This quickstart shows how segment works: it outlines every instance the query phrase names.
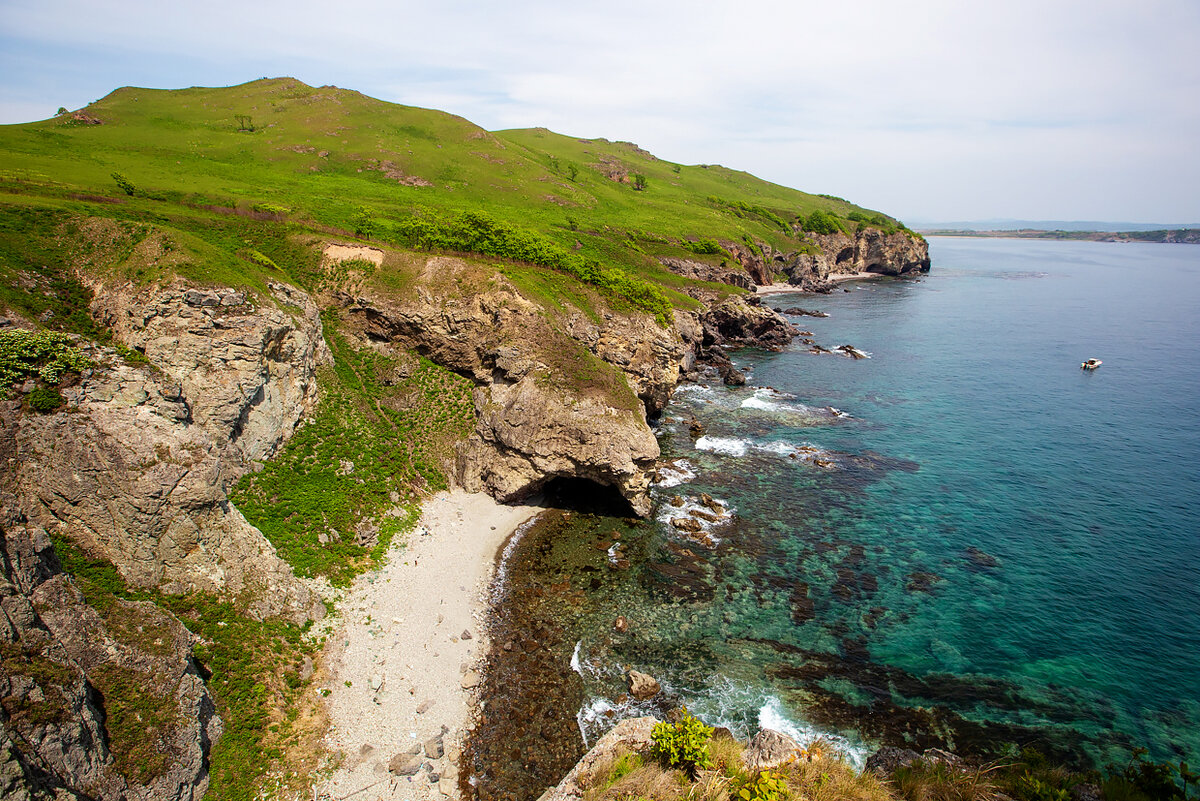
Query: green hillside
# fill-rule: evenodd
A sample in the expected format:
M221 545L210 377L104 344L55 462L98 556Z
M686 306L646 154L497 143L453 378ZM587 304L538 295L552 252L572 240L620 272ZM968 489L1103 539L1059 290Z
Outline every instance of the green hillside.
M30 207L106 217L178 231L174 245L193 251L194 258L173 258L174 267L192 278L255 281L265 265L276 264L303 286L302 257L289 251L286 233L300 230L373 239L401 247L469 251L537 264L595 285L662 318L669 305L691 307L691 300L672 290L684 280L662 270L654 256L672 255L720 261L714 241L765 242L786 251L803 247L800 222L817 210L846 231L866 219L892 229L898 222L837 199L803 193L718 166L685 166L662 161L629 143L576 139L540 129L489 132L451 114L387 103L336 87L313 88L287 77L230 87L171 90L123 88L77 112L41 122L0 127L0 198L7 231L24 240L33 221L13 221L15 209ZM8 241L9 263L0 267L11 276L14 242ZM662 289L647 291L640 280Z

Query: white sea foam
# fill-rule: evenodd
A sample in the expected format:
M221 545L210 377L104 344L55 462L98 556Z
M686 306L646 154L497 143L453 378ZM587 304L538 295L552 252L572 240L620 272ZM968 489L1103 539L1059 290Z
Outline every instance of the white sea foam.
M801 413L809 410L804 405L785 402L795 400L796 396L767 387L756 387L752 396L741 401L740 408L773 412L794 412Z
M653 486L659 488L670 488L689 482L696 478L697 473L693 465L682 459L677 459L664 463L657 468L658 479Z
M582 672L580 660L580 652L582 644L582 640L578 640L574 647L570 662L570 666L574 672L582 676Z
M760 729L770 729L788 735L805 748L818 739L833 746L840 756L861 771L872 749L859 741L837 734L821 730L798 717L788 716L780 699L764 687L717 674L710 678L705 689L695 696L685 699L686 707L710 725L727 727L739 739L747 739Z
M742 401L739 407L747 409L755 409L765 411L786 411L787 407L782 404L768 400L756 393L755 395Z
M844 736L823 731L806 722L793 720L785 715L781 701L771 694L759 710L758 719L759 728L776 730L796 740L803 747L807 747L817 740L832 744L840 757L846 760L858 771L862 771L871 749L861 742L856 742Z
M539 517L535 516L519 525L510 536L505 545L492 582L489 595L492 605L496 605L503 601L508 591L507 583L509 562L524 535L535 523Z
M744 439L716 437L705 435L698 438L695 443L695 449L739 457L746 455L751 444L749 440Z
M681 496L683 503L677 506L669 502L659 504L656 520L661 523L669 534L713 548L717 547L723 540L716 533L733 522L736 510L723 500L714 498L714 502L722 511L718 512L702 502L698 496ZM675 518L691 518L701 527L699 532L688 532L677 529L670 523ZM717 520L707 520L692 513L717 516Z

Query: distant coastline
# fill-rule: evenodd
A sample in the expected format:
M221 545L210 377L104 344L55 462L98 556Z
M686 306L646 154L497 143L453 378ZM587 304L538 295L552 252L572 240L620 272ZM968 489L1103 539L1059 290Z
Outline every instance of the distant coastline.
M1137 231L1048 230L1028 228L1000 230L946 229L934 228L917 229L919 233L928 236L974 237L1065 240L1111 242L1147 242L1181 244L1200 244L1200 228L1186 228Z

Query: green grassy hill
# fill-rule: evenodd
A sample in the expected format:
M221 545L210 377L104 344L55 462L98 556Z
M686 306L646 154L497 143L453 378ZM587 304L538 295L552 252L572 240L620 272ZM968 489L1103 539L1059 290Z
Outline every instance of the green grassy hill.
M255 251L293 271L295 261L279 231L301 229L374 239L402 247L466 250L554 267L594 284L606 282L582 273L611 267L661 288L664 298L635 304L660 313L665 303L688 307L692 301L671 290L683 281L660 268L655 257L674 254L718 261L722 254L695 242L723 240L767 243L784 251L803 247L800 221L815 211L829 212L845 231L868 217L889 228L897 221L834 198L806 194L716 165L685 166L662 161L629 143L576 139L540 129L489 132L451 114L387 103L336 87L313 88L287 77L230 87L171 90L121 88L79 112L40 122L0 127L0 198L8 231L35 223L13 223L15 209L34 207L177 229L181 246L197 251L193 259L174 259L180 270L201 281L212 269L256 279ZM520 233L523 242L481 242L478 232L464 234L458 214L487 214L484 240ZM629 297L646 293L626 288L614 292ZM304 275L289 276L303 285Z

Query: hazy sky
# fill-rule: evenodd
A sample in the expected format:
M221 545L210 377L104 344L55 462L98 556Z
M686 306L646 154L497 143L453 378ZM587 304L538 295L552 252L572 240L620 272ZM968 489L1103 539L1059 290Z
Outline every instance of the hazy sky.
M265 76L293 76L313 85L335 84L390 101L449 110L489 129L542 126L571 135L631 140L662 157L683 163L719 163L805 190L835 194L911 221L1002 217L1180 223L1200 221L1200 8L1199 0L1010 0L983 3L972 0L809 0L714 2L526 2L347 1L318 3L268 0L0 0L0 124L50 117L60 105L75 109L123 85L165 88L230 85Z

